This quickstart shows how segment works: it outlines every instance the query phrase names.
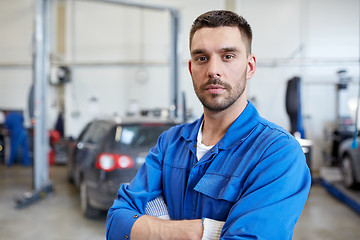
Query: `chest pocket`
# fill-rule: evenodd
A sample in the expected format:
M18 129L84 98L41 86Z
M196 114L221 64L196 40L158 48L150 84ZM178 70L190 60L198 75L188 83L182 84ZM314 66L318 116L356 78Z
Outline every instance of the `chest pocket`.
M216 174L206 173L199 181L196 185L194 189L195 190L210 197L214 199L225 200L231 202L236 202L240 198L242 190L242 182L240 177L233 177L235 176L228 177Z

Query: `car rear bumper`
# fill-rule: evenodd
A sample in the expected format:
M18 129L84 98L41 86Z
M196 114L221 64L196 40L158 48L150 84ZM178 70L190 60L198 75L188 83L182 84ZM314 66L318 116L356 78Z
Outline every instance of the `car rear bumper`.
M122 184L129 184L126 182L118 184L120 185L113 186L115 185L110 185L106 182L100 183L90 182L89 181L87 185L88 187L88 192L89 202L91 206L98 209L107 210L111 207L114 201L117 197L117 192L119 188Z
M121 169L108 172L92 172L88 171L86 177L87 188L88 194L88 200L91 206L98 209L108 210L112 205L114 201L117 197L117 193L121 185L128 184L133 178L136 175L137 169Z

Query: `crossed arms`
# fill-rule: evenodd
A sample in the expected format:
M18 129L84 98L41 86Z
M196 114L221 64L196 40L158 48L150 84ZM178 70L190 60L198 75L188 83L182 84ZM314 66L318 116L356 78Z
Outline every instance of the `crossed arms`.
M212 162L210 167L199 178L191 179L193 175L189 175L186 166L182 168L178 162L176 166L170 164L172 160L162 154L164 144L159 143L149 154L145 164L139 171L133 182L128 186L123 186L119 189L118 196L108 214L107 221L107 239L122 239L126 238L139 239L201 239L203 235L202 217L224 221L225 223L221 231L221 239L291 239L294 227L305 203L310 187L310 175L301 148L282 136L282 139L277 139L277 145L269 143L268 147L257 156L257 152L253 152L245 159L239 160L232 176L221 175L221 169L217 168L216 163L221 167L222 162ZM169 207L170 216L175 220L164 220L144 214L147 203L163 194ZM243 156L231 154L232 158L227 158L227 163L241 158ZM178 147L174 150L178 155L185 154L183 149ZM250 166L251 158L260 159ZM181 185L184 179L189 179L185 186ZM198 164L190 169L195 170L202 165ZM184 160L189 156L179 156ZM253 143L251 147L258 149Z

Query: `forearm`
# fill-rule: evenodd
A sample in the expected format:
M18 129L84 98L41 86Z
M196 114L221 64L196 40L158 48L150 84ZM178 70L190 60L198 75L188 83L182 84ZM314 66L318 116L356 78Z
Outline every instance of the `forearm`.
M146 239L163 240L174 239L178 239L201 240L203 232L202 221L201 219L191 220L184 220L178 221L168 220L164 220L151 216L143 215L135 222L131 230L131 239L134 240L140 239L141 240Z

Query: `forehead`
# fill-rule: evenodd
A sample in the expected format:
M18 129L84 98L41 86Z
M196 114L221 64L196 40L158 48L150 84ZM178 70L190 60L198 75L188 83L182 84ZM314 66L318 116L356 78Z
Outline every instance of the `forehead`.
M214 47L221 47L219 48L228 47L237 47L241 49L245 48L245 44L242 39L240 31L237 27L229 27L226 26L222 27L217 27L213 28L205 27L200 29L195 32L190 46L191 52L195 49L202 49Z

